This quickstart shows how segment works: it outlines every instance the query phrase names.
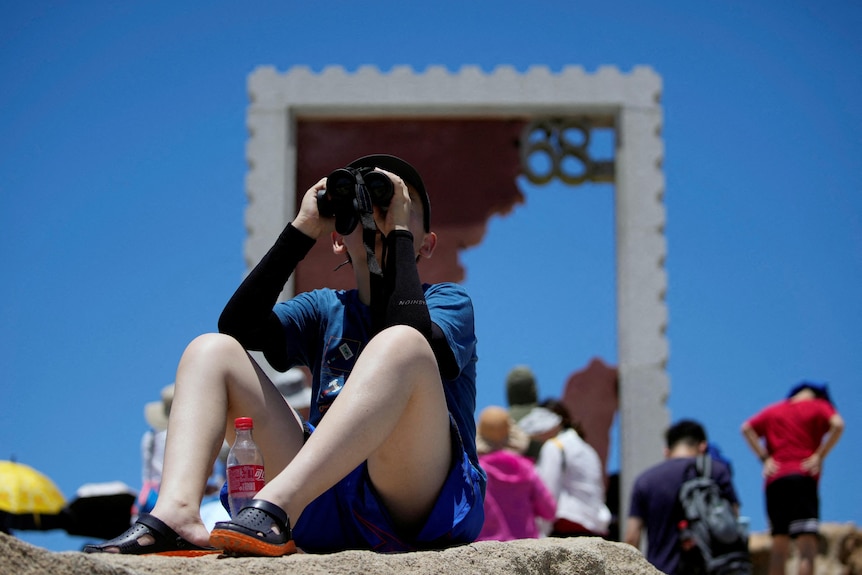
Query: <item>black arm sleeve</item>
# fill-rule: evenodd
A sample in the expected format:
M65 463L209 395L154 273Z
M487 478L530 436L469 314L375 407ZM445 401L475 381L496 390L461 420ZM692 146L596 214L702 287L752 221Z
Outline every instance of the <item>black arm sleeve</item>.
M450 379L458 375L458 368L455 357L441 328L432 322L417 269L413 245L413 235L405 230L397 230L389 234L386 239L386 262L384 274L385 282L385 299L386 305L385 326L406 325L413 327L423 334L429 342L435 355L442 377Z
M459 373L459 368L453 352L442 330L437 324L432 322L432 337L430 341L431 346L437 360L440 373L444 379L453 379L457 377Z
M262 351L272 366L281 371L288 368L284 334L281 324L273 310L279 294L297 265L314 245L314 240L288 224L271 248L244 280L228 302L220 316L218 324L219 331L237 339L245 349Z
M432 334L430 316L416 265L412 233L405 230L395 230L386 237L386 259L384 267L384 291L385 317L384 328L396 325L408 325L418 330L429 342Z

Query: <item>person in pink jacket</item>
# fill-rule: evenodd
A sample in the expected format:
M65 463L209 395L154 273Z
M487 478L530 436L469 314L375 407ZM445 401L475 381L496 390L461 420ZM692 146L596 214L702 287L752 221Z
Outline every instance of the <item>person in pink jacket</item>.
M528 538L537 538L541 535L535 519L553 520L557 506L553 496L538 475L531 460L512 450L509 444L510 429L513 424L506 408L491 406L484 409L480 414L477 433L483 440L485 451L479 453L479 462L487 474L487 488L484 502L485 522L477 540L491 540L504 541Z

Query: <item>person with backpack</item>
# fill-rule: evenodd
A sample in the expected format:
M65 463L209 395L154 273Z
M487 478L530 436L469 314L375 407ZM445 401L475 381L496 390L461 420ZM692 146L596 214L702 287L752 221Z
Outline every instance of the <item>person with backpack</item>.
M741 431L748 444L763 464L766 506L771 528L772 542L769 575L783 575L789 554L791 539L795 540L800 559L798 573L802 575L811 575L814 571L814 562L817 551L817 535L819 524L819 504L818 485L824 459L837 443L844 429L844 421L834 407L826 383L803 381L792 388L785 400L770 405L743 423Z
M708 446L706 432L699 422L686 419L673 424L665 434L666 445L664 461L648 469L638 476L633 487L625 533L625 542L639 548L642 536L646 532L647 544L646 559L657 568L668 575L697 573L704 572L703 559L693 560L698 553L694 542L684 535L691 531L680 498L680 490L685 482L698 476L697 460L707 452ZM730 504L734 517L738 512L739 502L732 482L729 468L722 461L710 460L709 478L714 481L723 500Z

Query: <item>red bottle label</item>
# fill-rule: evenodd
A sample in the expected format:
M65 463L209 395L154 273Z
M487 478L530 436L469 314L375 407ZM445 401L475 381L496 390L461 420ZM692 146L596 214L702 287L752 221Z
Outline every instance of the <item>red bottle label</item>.
M262 489L265 484L264 467L259 465L238 465L227 468L228 482L228 490L230 495L251 493L252 494L256 493Z

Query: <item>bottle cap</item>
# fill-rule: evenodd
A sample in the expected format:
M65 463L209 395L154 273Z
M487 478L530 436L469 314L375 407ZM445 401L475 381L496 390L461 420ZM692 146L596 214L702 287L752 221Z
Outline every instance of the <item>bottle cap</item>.
M235 429L239 430L242 429L254 429L253 420L251 417L239 417L235 419Z

